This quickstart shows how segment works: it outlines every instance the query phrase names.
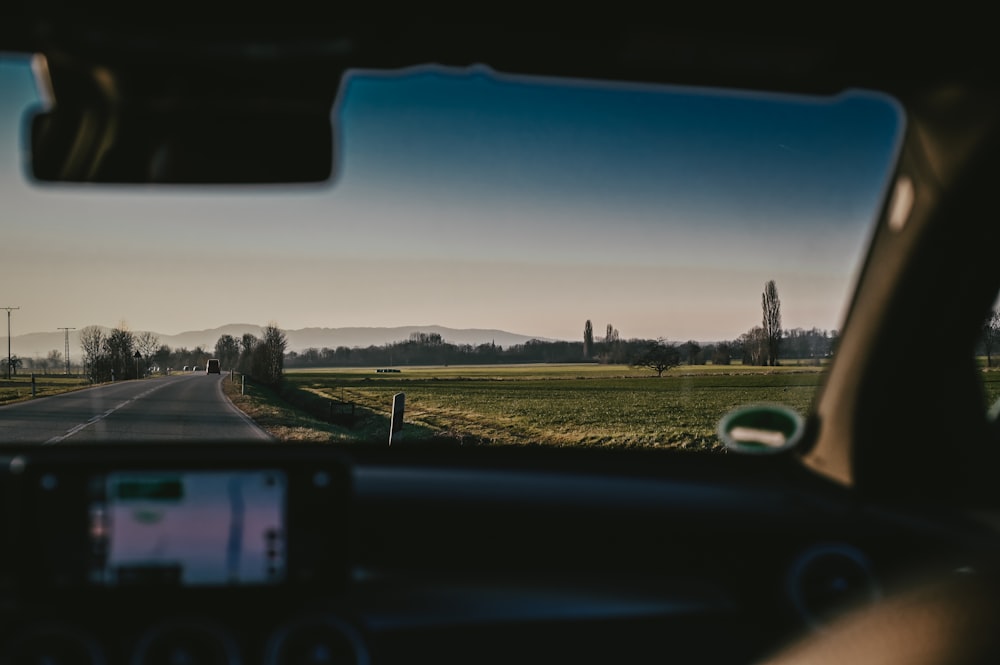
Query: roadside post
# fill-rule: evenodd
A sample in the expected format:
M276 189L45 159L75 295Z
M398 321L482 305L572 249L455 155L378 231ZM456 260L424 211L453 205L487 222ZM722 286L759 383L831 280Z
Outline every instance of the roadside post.
M389 447L394 442L399 442L401 439L401 430L403 422L405 402L405 394L401 392L394 395L392 405L391 422L389 440Z
M33 371L31 374L31 394L33 398L36 396L36 379L35 374Z

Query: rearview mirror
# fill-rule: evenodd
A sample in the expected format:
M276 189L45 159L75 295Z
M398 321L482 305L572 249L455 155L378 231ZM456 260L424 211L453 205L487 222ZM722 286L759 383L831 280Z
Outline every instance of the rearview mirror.
M29 175L41 182L147 183L204 184L327 182L333 176L335 149L331 113L339 76L309 69L293 58L259 62L213 58L178 59L159 62L126 53L99 65L83 66L74 62L37 56L33 62L37 88L42 91L42 109L27 115L26 132L30 139Z
M50 182L154 183L195 184L325 182L331 178L333 157L332 131L328 112L312 115L231 108L165 113L138 110L61 107L35 115L30 122L31 148L31 174L36 180Z

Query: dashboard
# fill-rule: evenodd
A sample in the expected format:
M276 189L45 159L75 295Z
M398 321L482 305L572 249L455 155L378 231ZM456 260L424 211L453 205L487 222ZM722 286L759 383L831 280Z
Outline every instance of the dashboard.
M749 662L817 628L845 609L870 604L919 576L967 573L997 547L992 530L975 522L869 504L803 471L793 458L697 454L427 447L392 451L376 446L208 443L191 445L84 445L6 448L0 460L5 544L0 579L0 663L391 663L433 659L439 662L648 661Z

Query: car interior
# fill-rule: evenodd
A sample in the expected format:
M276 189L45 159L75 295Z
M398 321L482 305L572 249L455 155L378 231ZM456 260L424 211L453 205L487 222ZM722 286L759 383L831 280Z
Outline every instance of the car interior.
M976 344L1000 289L994 256L1000 233L991 210L1000 173L1000 81L990 47L972 38L951 49L929 48L917 35L684 29L613 21L582 27L440 22L121 24L37 12L0 25L0 51L32 58L49 105L24 120L24 177L43 186L146 188L152 186L218 187L337 182L344 143L332 118L347 73L432 66L571 81L586 80L826 99L858 90L881 95L902 117L898 143L845 310L837 348L807 415L790 425L789 444L764 453L740 447L722 427L723 453L633 448L357 443L333 446L283 442L29 445L1 441L0 663L382 663L415 662L986 663L999 657L1000 491L994 477L1000 435L976 360ZM177 584L178 564L111 575L112 564L129 556L119 545L130 497L177 493L180 482L190 489L174 517L196 525L242 486L244 524L270 534L266 572L234 581L223 572ZM190 555L197 559L200 537L217 542L191 526Z

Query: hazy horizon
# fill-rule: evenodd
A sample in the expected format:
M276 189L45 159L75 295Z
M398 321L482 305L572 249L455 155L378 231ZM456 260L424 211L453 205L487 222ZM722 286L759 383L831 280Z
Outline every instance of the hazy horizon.
M0 307L20 306L11 316L12 335L97 324L173 334L248 320L277 323L282 329L407 326L425 320L447 327L515 330L552 339L578 340L589 318L599 338L609 322L626 338L732 340L761 321L760 296L767 279L778 282L784 328L838 328L898 145L901 122L895 105L868 94L821 101L711 94L648 86L606 86L509 77L478 68L458 71L431 67L393 75L354 73L338 105L340 162L337 182L324 186L182 187L36 185L26 181L20 161L22 113L39 101L26 59L0 60L0 193L7 251L0 265Z
M412 332L440 332L445 342L459 346L495 343L504 349L533 340L545 342L582 342L582 333L575 339L549 338L520 331L479 328L450 328L433 324L384 327L309 327L298 329L282 329L287 335L288 351L301 352L309 348L365 348L408 341ZM151 332L159 337L159 344L167 344L173 351L185 348L191 350L199 346L210 352L222 334L233 334L239 337L244 331L257 335L266 324L232 323L213 328L166 333L155 330L130 330L136 334ZM53 331L35 331L12 335L12 356L37 360L45 358L50 351L64 352L65 330ZM79 344L80 329L72 329L70 333L70 359L77 362L82 351ZM702 345L736 341L735 338L723 339L687 339L664 340L678 345L692 340ZM603 342L605 331L594 326L594 338L596 342ZM4 350L0 355L5 357L7 341L6 336L0 336L0 346ZM839 332L833 329L823 329L828 333Z

